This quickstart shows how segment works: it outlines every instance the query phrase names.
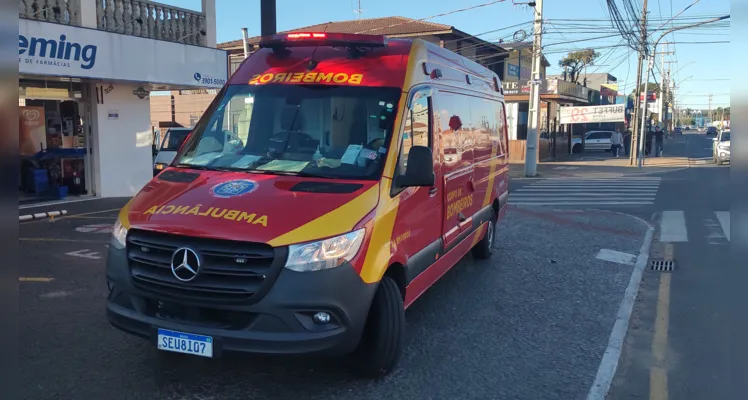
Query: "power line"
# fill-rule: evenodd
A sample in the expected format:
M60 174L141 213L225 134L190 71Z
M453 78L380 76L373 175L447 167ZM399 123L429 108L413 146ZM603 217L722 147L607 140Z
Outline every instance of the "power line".
M502 2L504 2L507 0L495 0L489 2L480 4L473 6L455 10L431 16L419 19L412 20L375 28L357 32L354 33L359 34L378 30L382 30L393 27L407 24L415 22L421 22L432 19L475 9L488 6Z

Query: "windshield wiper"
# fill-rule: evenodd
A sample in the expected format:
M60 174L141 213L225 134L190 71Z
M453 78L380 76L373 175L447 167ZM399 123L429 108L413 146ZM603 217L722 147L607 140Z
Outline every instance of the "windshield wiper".
M304 172L288 171L264 170L247 170L246 172L250 173L259 174L266 174L286 176L293 176L306 177L319 178L332 179L334 178Z
M228 167L212 167L200 165L190 164L177 164L176 168L187 168L199 170L223 171L241 171L241 169L235 169Z

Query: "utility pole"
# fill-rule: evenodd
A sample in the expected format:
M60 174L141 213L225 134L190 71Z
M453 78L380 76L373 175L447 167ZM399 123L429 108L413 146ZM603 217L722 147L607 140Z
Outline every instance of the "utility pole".
M535 177L537 173L538 154L537 150L539 139L540 94L539 91L541 78L540 72L542 61L542 36L543 0L537 0L535 7L533 51L532 66L532 75L530 85L530 96L528 128L528 135L526 141L525 168L525 177Z
M639 55L637 70L637 77L635 89L635 100L634 114L631 120L633 124L633 129L631 138L632 144L631 142L630 164L633 165L635 160L638 156L640 146L637 144L645 142L638 139L643 129L639 129L638 120L641 104L640 96L641 88L641 78L643 63L644 62L647 48L647 32L646 28L647 10L648 1L644 0L643 3L641 25L641 29L642 35L640 44ZM645 86L645 99L647 90ZM643 111L646 115L646 110Z
M276 0L261 0L260 4L261 24L261 36L265 36L274 35L277 33L276 22Z
M361 7L361 0L358 0L358 8L354 10L354 13L358 14L356 19L360 19L363 11Z
M713 123L713 120L711 112L711 106L713 95L711 94L709 94L708 99L708 116L710 123Z
M644 149L646 138L648 132L647 123L647 111L648 91L645 91L642 114L642 125L641 129L642 135L642 139L639 144L638 167L642 168L643 164L644 154ZM651 57L646 57L645 61L647 62L645 75L643 81L646 89L647 89L650 72L653 66L655 61L653 56Z

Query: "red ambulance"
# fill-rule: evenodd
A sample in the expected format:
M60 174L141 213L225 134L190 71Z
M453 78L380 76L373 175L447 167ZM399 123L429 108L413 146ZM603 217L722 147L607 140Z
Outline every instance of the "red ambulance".
M394 369L405 345L405 309L469 252L479 259L491 257L497 224L505 212L508 194L508 146L503 94L499 78L487 68L424 40L398 40L377 36L309 32L279 35L262 39L261 49L246 59L214 100L179 151L173 162L149 182L120 212L108 254L106 274L109 290L106 313L113 327L150 340L161 350L215 358L225 351L282 354L353 355L354 365L366 376L381 376Z

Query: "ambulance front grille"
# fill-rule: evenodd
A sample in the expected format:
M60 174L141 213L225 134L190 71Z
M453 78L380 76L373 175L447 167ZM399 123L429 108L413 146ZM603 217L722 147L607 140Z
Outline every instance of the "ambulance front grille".
M277 276L285 261L285 253L266 244L201 238L130 229L127 236L127 251L129 267L134 286L157 295L177 299L200 301L231 302L249 302L257 301L267 292ZM192 249L200 257L200 264L194 279L187 281L179 280L172 271L172 257L177 250L183 248Z

